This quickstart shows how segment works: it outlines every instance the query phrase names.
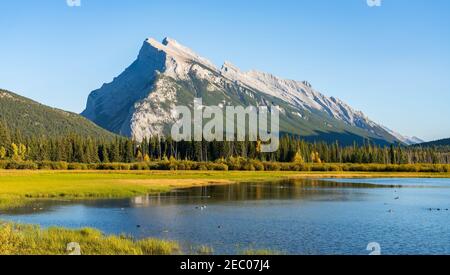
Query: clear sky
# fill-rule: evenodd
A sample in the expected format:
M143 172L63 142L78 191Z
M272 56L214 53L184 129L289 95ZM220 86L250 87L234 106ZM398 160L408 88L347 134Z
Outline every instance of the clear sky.
M81 7L68 7L65 0L0 0L0 87L11 90L45 104L80 113L84 108L88 94L105 82L109 82L134 60L145 38L153 37L159 40L169 36L188 46L220 66L227 59L244 70L256 69L293 79L310 81L316 89L327 95L340 98L377 121L406 135L415 135L428 140L450 137L450 0L381 0L381 7L369 7L365 0L185 0L134 0L81 0Z

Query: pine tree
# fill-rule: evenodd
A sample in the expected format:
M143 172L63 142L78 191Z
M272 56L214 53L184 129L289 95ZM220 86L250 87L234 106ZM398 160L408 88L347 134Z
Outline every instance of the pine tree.
M12 142L11 139L10 131L9 130L6 123L2 121L0 121L0 146L5 148L5 149L7 152L7 154L9 150Z
M108 163L109 161L109 155L107 150L106 145L101 145L100 148L99 153L100 161L103 163Z
M124 161L128 163L130 163L134 161L134 151L133 144L131 140L127 139L125 142L125 148Z
M116 140L112 142L110 150L109 159L112 162L119 162L121 161L120 150L120 143L118 139L114 139Z

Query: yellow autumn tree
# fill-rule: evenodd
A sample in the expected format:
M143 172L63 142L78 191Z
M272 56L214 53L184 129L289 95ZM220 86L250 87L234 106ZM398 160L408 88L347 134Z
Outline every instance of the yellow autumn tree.
M299 164L303 164L304 162L304 160L300 152L297 152L293 158L292 162Z
M144 157L144 162L150 162L150 158L148 154L145 154Z
M23 144L19 144L18 151L19 157L21 160L25 160L26 159L27 151L27 147Z
M5 147L1 146L3 147L0 147L0 159L2 160L6 158L6 151Z
M14 143L11 144L12 154L12 159L15 161L20 161L19 152L19 147Z
M312 152L311 155L311 161L314 163L320 163L318 164L322 163L322 159L321 161L320 156L318 152Z
M261 140L258 139L256 145L256 151L257 153L261 153L262 149L261 144Z
M142 162L143 160L143 156L141 151L139 150L138 150L136 158L139 162Z

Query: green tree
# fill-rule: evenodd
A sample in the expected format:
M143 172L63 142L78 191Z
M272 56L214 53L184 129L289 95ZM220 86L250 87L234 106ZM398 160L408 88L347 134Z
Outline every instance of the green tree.
M10 132L5 122L1 121L0 122L0 146L4 147L7 152L8 152L8 148L10 148L12 142Z
M119 162L121 161L120 148L120 143L118 139L117 139L111 143L109 159L112 162Z

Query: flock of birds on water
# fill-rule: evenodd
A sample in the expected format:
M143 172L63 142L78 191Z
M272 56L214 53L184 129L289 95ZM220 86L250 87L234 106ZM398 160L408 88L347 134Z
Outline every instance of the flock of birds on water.
M431 212L432 211L450 211L450 209L448 208L428 208L427 210ZM400 200L400 198L401 197L397 196L393 199L396 200ZM389 209L388 211L389 213L393 213L394 211L393 209ZM397 193L397 190L393 191L396 193ZM387 203L384 204L387 205Z

